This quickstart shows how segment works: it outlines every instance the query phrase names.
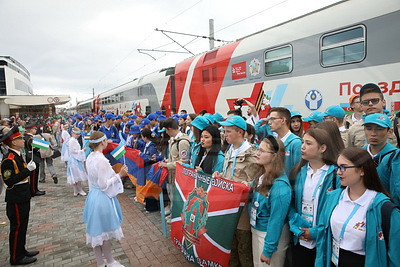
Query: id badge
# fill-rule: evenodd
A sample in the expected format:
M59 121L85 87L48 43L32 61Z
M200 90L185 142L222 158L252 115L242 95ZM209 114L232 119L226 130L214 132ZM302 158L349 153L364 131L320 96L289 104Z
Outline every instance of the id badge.
M338 266L339 257L339 253L340 247L339 242L334 238L332 238L332 252L331 259L332 263L336 266Z
M250 222L251 226L255 227L256 226L256 222L257 208L256 209L253 205L251 208L250 215Z
M312 225L313 225L314 207L312 202L303 201L302 204L302 217L308 222Z

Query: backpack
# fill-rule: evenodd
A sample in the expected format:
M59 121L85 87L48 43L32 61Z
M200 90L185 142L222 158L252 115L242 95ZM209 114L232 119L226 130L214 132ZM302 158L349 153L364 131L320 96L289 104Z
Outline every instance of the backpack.
M400 210L400 207L395 204L391 201L387 201L382 205L381 210L381 217L382 222L381 223L383 235L386 247L387 252L388 250L390 233L391 221L391 217L392 211L396 208Z

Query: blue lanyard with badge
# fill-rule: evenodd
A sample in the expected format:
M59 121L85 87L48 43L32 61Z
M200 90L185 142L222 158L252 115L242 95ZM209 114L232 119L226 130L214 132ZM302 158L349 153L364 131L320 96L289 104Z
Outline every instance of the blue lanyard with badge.
M250 215L250 225L254 227L256 226L257 210L258 209L260 205L259 200L260 193L255 191L254 194L255 195L257 195L257 197L255 201L253 197L253 199L252 203L254 204L251 206ZM263 175L258 179L258 183L257 188L261 186L262 182L262 178L265 176ZM269 197L269 193L270 193L269 191L266 197L267 198Z
M336 240L332 235L332 252L331 259L332 263L336 266L338 266L339 259L340 243L343 240L346 228L348 224L351 219L355 214L361 206L362 205L356 204L352 211L348 217L345 221L341 229L340 235L339 236L339 240ZM343 192L340 199L340 201L343 197L344 190Z
M313 226L314 216L314 201L318 191L322 186L323 181L326 176L327 171L323 170L321 174L317 184L314 190L311 201L308 201L302 200L302 216L306 221L310 223L311 227Z
M230 154L228 159L224 165L223 172L224 175L226 175L228 164L229 160L231 159L233 150L234 150L234 146L232 145L231 144ZM234 175L234 173L236 162L236 158L238 153L234 153L236 154L233 157L233 161L231 171L231 177L235 176ZM238 150L245 144L246 140L244 140L237 150Z

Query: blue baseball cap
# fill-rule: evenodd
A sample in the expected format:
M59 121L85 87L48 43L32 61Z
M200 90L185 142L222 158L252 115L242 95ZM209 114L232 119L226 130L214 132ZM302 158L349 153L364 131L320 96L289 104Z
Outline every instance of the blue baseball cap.
M117 119L123 119L122 115L118 115L114 118Z
M337 118L344 118L345 116L345 112L342 107L335 105L331 105L333 106L328 107L325 112L324 114L324 118L326 116L331 116Z
M375 124L385 128L392 128L392 124L390 119L389 118L386 114L376 113L368 115L367 115L364 120L364 121L363 125L368 124Z
M142 119L142 120L139 126L139 127L143 127L148 124L150 124L150 120L146 118Z
M106 110L102 109L104 110L100 110L100 112L106 113Z
M158 110L154 112L156 113L155 114L158 116L162 115L162 111Z
M106 122L106 119L103 119L99 122L104 123Z
M232 115L234 116L230 116L223 121L222 120L219 124L223 126L236 126L246 131L247 127L246 121L241 117L237 115Z
M291 115L291 119L292 118L297 116L302 117L301 113L298 111L290 111Z
M186 119L188 115L189 114L184 113L184 114L179 115L179 118L182 118L186 120Z
M317 112L313 112L307 117L303 118L303 121L316 121L318 123L323 121L324 119L324 115L325 117L324 113L316 111Z
M147 117L148 120L155 120L156 119L156 115L154 114L149 114Z
M110 119L115 120L115 115L111 113L107 113L106 115L105 113L105 119L108 120Z
M78 119L82 119L82 116L80 114L76 114L74 117Z
M216 113L211 116L213 117L215 122L219 122L224 120L224 118L220 113Z
M129 134L136 134L140 133L140 129L139 125L134 125L130 127L130 129Z
M137 115L131 115L129 116L128 117L128 118L135 119L139 118L138 117Z
M202 116L205 117L210 123L211 124L215 123L215 120L212 114L208 113L206 113Z
M197 116L191 123L191 125L195 127L201 131L207 126L211 124L210 123L208 119L203 116Z
M159 121L167 119L168 118L164 115L159 115L157 119Z

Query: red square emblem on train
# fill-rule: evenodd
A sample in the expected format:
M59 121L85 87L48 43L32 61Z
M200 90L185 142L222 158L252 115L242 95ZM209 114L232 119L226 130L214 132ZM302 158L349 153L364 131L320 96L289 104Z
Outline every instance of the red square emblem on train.
M246 78L246 62L241 62L239 63L233 64L231 69L232 75L232 80L243 79L241 78Z

